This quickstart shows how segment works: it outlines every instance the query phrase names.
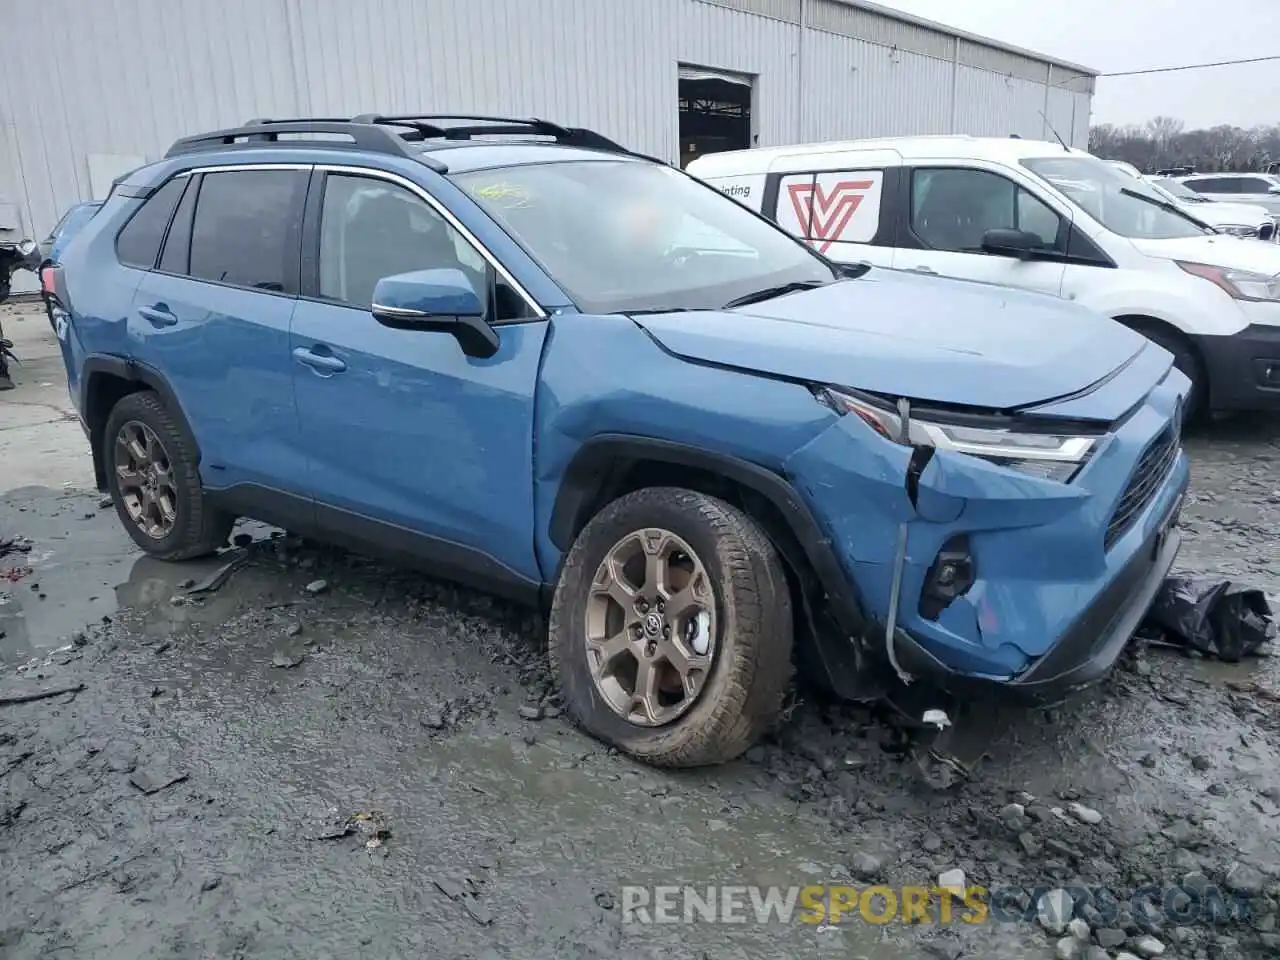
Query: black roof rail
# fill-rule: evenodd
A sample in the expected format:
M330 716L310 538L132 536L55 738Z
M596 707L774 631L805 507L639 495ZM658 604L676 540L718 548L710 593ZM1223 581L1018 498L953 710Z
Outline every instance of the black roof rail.
M447 166L434 158L423 156L411 149L405 137L382 125L353 122L347 119L321 118L277 120L259 117L241 126L185 137L175 142L165 154L166 158L207 151L254 148L279 143L281 134L318 134L349 137L349 141L325 139L321 142L328 148L360 150L411 157L440 173L447 173Z
M452 140L469 140L478 136L507 135L544 136L553 138L557 144L653 159L637 153L598 133L586 128L567 127L539 118L518 118L473 114L363 114L353 118L352 122L411 127L426 136ZM442 126L438 121L465 121L462 125Z
M350 118L253 118L241 126L185 137L175 142L165 154L166 158L204 151L251 148L280 142L281 134L344 136L350 140L323 139L324 145L331 148L361 150L412 157L439 173L447 173L447 164L415 150L409 145L429 139L457 141L490 135L545 136L562 145L636 157L667 165L665 161L632 151L590 129L563 126L543 119L461 114L418 114L388 115L369 113ZM461 125L443 125L438 121L462 121Z

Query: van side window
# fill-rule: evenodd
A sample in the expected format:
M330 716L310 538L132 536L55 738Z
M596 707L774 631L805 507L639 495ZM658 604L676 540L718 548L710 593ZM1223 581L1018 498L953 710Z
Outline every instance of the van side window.
M1017 229L1037 234L1043 249L1061 252L1065 246L1067 230L1061 217L1031 193L1008 179L992 172L974 169L949 168L945 169L920 169L913 172L911 195L911 228L916 237L933 249L981 254L983 235L990 229Z

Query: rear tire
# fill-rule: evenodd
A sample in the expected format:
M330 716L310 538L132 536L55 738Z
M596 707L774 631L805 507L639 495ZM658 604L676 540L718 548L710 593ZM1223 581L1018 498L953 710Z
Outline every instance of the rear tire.
M176 561L208 555L226 543L236 518L212 507L206 500L199 477L196 454L162 400L153 391L139 391L125 396L116 403L107 419L102 442L108 488L123 526L138 546L147 553L161 559Z
M778 722L792 673L793 623L788 581L776 549L760 528L745 514L719 499L681 488L647 488L627 494L603 508L585 527L568 553L554 596L550 618L549 656L568 714L587 732L638 759L663 767L694 767L724 763L737 757ZM651 564L663 565L653 603L646 601ZM629 548L646 587L618 561ZM651 699L641 697L642 679L654 670Z

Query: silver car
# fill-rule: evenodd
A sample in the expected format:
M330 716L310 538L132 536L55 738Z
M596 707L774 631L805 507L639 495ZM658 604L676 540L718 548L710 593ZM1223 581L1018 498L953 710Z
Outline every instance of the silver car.
M1216 201L1247 203L1260 205L1273 214L1280 214L1280 176L1263 173L1203 173L1176 178L1195 192Z

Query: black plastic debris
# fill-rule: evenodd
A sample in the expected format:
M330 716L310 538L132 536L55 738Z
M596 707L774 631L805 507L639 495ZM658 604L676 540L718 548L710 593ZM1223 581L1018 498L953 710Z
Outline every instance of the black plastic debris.
M1258 652L1259 648L1271 638L1274 617L1264 591L1223 580L1188 577L1168 577L1164 582L1143 623L1140 634L1154 640L1194 650L1227 662L1237 662Z

